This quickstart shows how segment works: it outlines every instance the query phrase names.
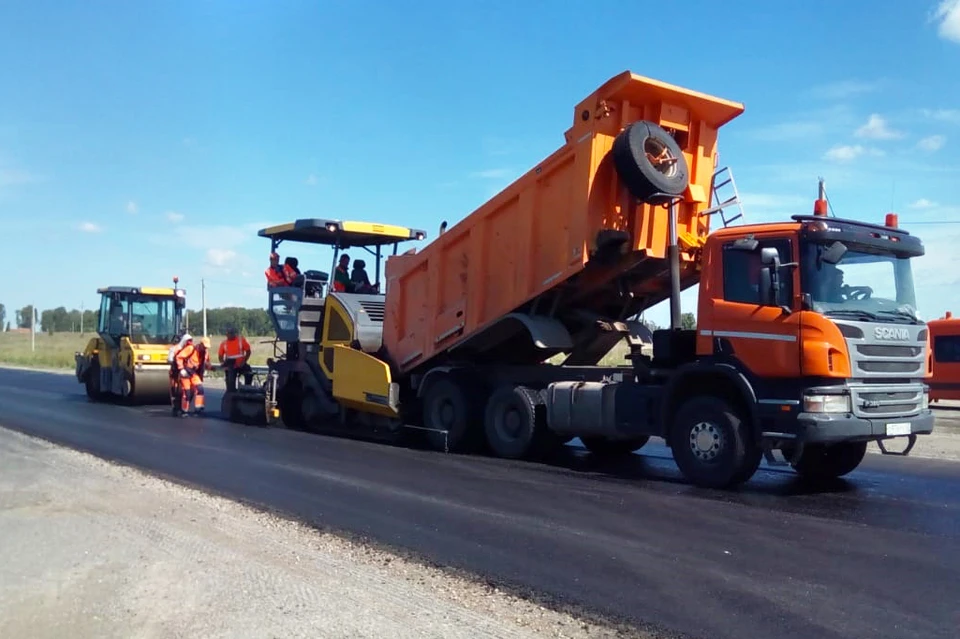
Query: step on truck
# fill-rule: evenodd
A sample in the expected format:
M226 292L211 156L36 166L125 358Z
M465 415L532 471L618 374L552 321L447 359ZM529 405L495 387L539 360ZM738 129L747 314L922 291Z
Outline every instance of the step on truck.
M801 476L839 477L857 468L870 441L904 440L903 454L934 427L925 383L927 328L917 315L911 263L925 252L920 240L897 226L895 215L878 224L829 217L824 199L816 199L813 213L780 222L732 225L737 196L724 200L718 193L733 177L717 166L719 129L745 111L743 105L625 72L613 77L576 106L562 146L474 211L422 248L387 258L385 291L372 295L330 290L323 303L298 306L303 294L299 288L271 292L270 315L290 326L291 305L302 329L288 335L285 356L275 362L280 419L316 427L420 429L435 448L456 453L484 449L502 458L528 458L577 437L596 454L621 454L639 450L653 435L664 439L684 477L700 486L729 487L751 479L764 455L773 463L777 449ZM672 326L652 333L652 356L646 352L643 326L631 318L668 299ZM680 329L680 291L699 284L696 329ZM629 345L623 365L603 366L600 361L618 343ZM723 225L711 232L711 220L719 217Z

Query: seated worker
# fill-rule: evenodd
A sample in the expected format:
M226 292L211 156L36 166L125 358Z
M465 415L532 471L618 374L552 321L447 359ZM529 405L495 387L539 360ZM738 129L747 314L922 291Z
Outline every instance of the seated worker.
M342 254L339 259L339 263L334 272L333 291L346 292L352 289L348 272L348 268L350 260L349 256L345 254Z
M359 259L354 261L353 270L350 279L353 286L353 292L362 293L375 293L376 289L371 283L365 269L365 262Z
M279 255L271 251L270 258L270 266L265 270L265 274L268 288L289 286L289 284L285 276L284 270L279 263Z
M282 272L288 286L295 286L299 287L303 285L303 277L298 267L298 259L294 257L287 257L284 262Z
M236 329L230 325L226 332L226 339L219 344L218 354L219 360L225 371L227 392L237 391L237 375L243 373L246 386L252 385L253 372L248 361L251 355L251 348L247 340L242 336L237 335Z

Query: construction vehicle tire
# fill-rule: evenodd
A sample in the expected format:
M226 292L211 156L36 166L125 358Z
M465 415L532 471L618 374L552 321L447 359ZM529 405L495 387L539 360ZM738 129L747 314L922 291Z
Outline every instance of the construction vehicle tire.
M423 409L423 426L427 429L426 438L432 449L455 453L473 452L477 447L482 425L477 417L480 412L462 383L446 374L431 382L424 392Z
M678 410L671 429L670 442L674 459L684 476L694 485L709 488L728 488L749 480L755 472L762 452L752 439L748 423L738 413L736 409L723 399L712 396L695 396L685 401Z
M85 391L88 397L91 401L100 401L103 397L100 387L100 369L99 362L94 360L87 369L84 380Z
M867 442L842 442L830 445L818 444L807 444L802 452L798 461L792 465L795 471L802 477L815 480L824 480L835 479L846 475L856 469L864 459L867 447Z
M654 204L662 203L683 194L689 183L689 169L684 155L679 145L667 131L653 122L641 120L629 125L615 138L611 152L618 175L631 194L642 201Z
M490 395L484 414L484 428L488 445L495 455L502 458L519 459L534 455L545 453L551 444L555 443L559 446L559 442L548 429L543 399L537 391L526 387L509 385L498 388Z

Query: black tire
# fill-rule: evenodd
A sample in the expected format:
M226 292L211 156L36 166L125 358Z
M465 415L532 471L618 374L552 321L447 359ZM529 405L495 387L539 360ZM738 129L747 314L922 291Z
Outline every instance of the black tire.
M611 440L606 438L586 436L580 438L586 448L593 454L599 456L623 456L631 454L641 449L649 440L649 436L641 436L625 440Z
M680 407L671 429L671 445L673 457L684 476L695 485L708 488L728 488L749 480L756 471L762 452L751 439L749 427L743 418L728 402L716 397L703 396L689 399Z
M279 392L277 397L280 414L280 419L288 430L305 431L307 426L305 417L302 408L302 395L303 389L298 382L289 382L286 388Z
M798 474L805 478L817 480L826 480L839 478L848 474L857 468L865 457L867 442L843 442L831 445L817 444L806 444L799 460L792 466Z
M668 132L658 125L652 122L641 120L630 124L615 138L611 152L618 175L631 194L643 202L659 203L668 198L657 195L681 196L689 184L689 169L685 158L678 144ZM668 162L658 167L653 164L647 154L656 155L662 153L666 156Z
M560 446L561 442L548 430L544 403L539 393L532 389L520 386L502 386L492 393L487 403L484 413L484 429L487 443L492 453L498 457L510 459L519 459L546 454L552 446Z
M94 361L87 370L84 379L85 390L89 400L97 402L103 399L103 394L100 388L100 369L99 362Z
M425 437L432 449L454 453L474 452L477 448L480 426L476 404L468 396L463 384L446 375L431 382L425 391L423 403L423 426L428 429Z

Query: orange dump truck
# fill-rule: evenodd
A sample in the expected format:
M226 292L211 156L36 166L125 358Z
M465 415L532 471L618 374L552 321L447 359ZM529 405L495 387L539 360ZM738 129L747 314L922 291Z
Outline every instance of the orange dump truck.
M929 361L927 383L930 388L930 400L934 402L942 400L960 400L960 319L952 317L952 312L948 312L941 318L929 321L928 325L931 349Z
M710 221L732 201L717 204L717 130L743 112L742 105L624 72L610 79L576 106L563 146L422 249L387 258L385 296L333 291L326 298L316 352L306 346L287 351L309 363L281 378L280 411L307 422L298 393L308 393L318 418L377 416L391 429L409 425L424 429L435 446L458 452L484 447L501 457L523 458L577 437L596 454L630 453L655 436L664 437L682 473L694 484L723 487L746 481L778 449L803 476L837 477L857 468L870 441L906 438L908 449L934 426L925 383L927 328L916 315L911 260L925 252L921 241L898 227L895 215L878 224L827 217L822 193L812 213L776 223L724 226L710 232ZM672 327L652 333L653 357L643 354L644 330L632 317L663 300L670 300ZM700 283L696 330L680 330L679 292ZM620 341L630 345L629 365L600 366L601 359ZM310 367L320 381L302 377Z

